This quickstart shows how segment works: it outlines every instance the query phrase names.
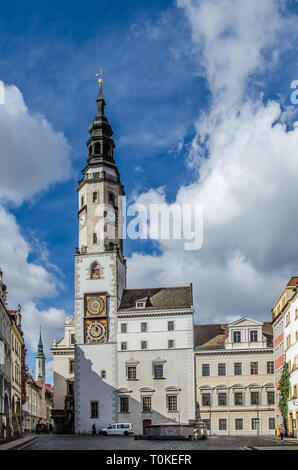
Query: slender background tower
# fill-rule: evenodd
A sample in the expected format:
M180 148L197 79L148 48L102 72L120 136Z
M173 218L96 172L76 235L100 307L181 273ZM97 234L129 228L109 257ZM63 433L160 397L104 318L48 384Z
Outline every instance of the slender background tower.
M41 328L40 331L40 335L39 340L36 357L36 380L40 380L44 382L45 382L45 365L46 359L45 355L43 351L43 345L42 341Z

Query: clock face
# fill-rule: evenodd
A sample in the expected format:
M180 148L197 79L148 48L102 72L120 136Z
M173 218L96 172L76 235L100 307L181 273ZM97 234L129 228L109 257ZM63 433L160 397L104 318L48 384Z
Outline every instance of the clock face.
M96 320L94 321L93 321L87 326L86 333L88 341L93 342L95 341L98 342L104 338L106 333L106 326L101 322L97 320Z
M105 303L103 298L98 296L93 296L95 297L92 297L88 300L87 305L88 312L92 315L98 315L102 313L105 307Z
M111 205L105 207L104 214L105 220L109 223L113 224L114 223L116 218L115 213L115 211Z
M85 223L86 221L86 214L87 213L83 212L80 217L79 222L82 227Z

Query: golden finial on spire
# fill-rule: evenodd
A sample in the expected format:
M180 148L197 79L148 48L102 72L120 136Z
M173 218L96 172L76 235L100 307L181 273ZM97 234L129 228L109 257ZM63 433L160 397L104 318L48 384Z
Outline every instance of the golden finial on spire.
M103 77L102 79L103 75L103 72L101 67L100 66L100 70L98 74L95 75L98 77L100 77L98 81L99 84L102 84L103 82Z

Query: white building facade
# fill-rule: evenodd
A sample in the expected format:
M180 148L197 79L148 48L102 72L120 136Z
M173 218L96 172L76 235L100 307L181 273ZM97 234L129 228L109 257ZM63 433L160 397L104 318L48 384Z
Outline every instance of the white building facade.
M158 424L168 422L181 422L188 423L189 419L195 419L193 342L193 321L192 286L187 287L125 290L118 313L118 421L123 422L131 422L134 426L136 433L146 433L146 427L151 424Z

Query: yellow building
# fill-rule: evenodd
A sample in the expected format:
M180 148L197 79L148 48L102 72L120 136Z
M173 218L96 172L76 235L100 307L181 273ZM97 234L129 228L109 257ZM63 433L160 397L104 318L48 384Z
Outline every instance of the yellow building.
M28 432L35 432L37 424L40 418L40 398L41 400L39 388L36 384L32 376L29 376L27 381L26 388L26 401L23 407L24 419L24 430Z
M12 425L12 431L14 436L22 435L22 349L24 345L24 341L18 325L18 311L8 311L12 319L11 328L11 403Z
M195 363L196 385L196 400L200 418L204 420L211 434L221 435L269 435L275 433L274 380L274 366L272 336L272 325L268 322L260 322L246 317L229 324L195 325Z

